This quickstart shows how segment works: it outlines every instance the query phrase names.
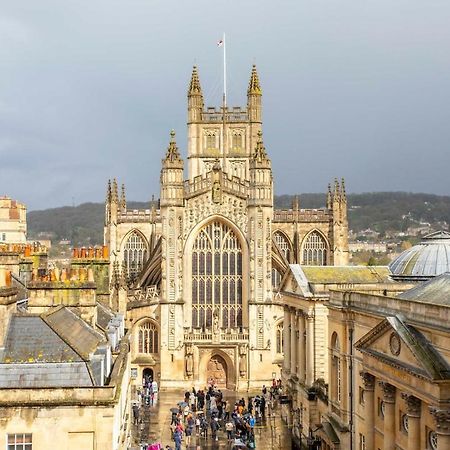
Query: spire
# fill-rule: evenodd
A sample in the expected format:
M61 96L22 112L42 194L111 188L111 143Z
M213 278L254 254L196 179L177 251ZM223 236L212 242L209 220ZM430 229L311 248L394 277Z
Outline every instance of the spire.
M268 161L268 157L263 143L262 136L262 132L260 129L257 134L258 135L256 147L255 152L253 155L253 159L259 161L257 162Z
M109 203L111 202L112 196L111 184L111 180L110 179L108 180L107 189L106 202Z
M297 195L296 194L293 198L292 203L292 208L294 211L298 211L299 209L299 196Z
M261 95L262 93L260 85L259 80L258 74L256 69L256 65L253 65L250 80L248 89L247 94L250 95Z
M164 164L171 163L182 162L182 161L175 139L175 131L171 130L170 134L171 138L167 150L165 159L163 161Z
M112 197L112 202L116 203L117 204L119 200L118 193L118 187L116 178L113 179L112 188L112 194L111 199Z
M121 188L121 193L120 206L122 210L126 210L127 205L126 204L125 186L123 182Z
M332 209L332 198L331 185L329 182L328 187L326 203L327 209Z
M343 177L341 180L341 201L346 202L347 200L345 186L345 181Z
M202 92L197 68L194 64L192 73L189 87L188 96L198 95L202 96Z
M339 202L340 200L340 189L339 182L337 178L335 178L334 184L333 201L334 202Z

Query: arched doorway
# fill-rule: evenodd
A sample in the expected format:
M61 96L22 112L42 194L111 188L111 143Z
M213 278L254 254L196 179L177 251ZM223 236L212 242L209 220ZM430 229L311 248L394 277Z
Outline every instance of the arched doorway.
M154 379L154 374L153 369L149 368L145 368L143 371L143 378L144 378L146 382L153 381Z
M217 355L213 355L209 361L207 365L207 383L213 382L217 387L222 388L227 388L227 365L223 357Z

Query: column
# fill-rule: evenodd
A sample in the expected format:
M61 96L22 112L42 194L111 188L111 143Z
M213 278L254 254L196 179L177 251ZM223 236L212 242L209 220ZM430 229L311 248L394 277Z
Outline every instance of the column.
M297 348L297 355L296 359L297 367L297 375L300 381L302 380L301 375L301 360L302 356L301 339L301 323L302 319L301 312L300 310L297 310L296 319L296 330L297 330L296 334L297 340L296 338Z
M291 375L293 375L297 373L296 367L297 361L296 363L297 351L297 335L296 318L296 314L295 309L292 309L290 314L291 318L291 337L290 335L291 341Z
M311 313L306 316L306 354L307 352L306 359L306 386L312 386L314 379L314 317Z
M413 396L406 393L402 393L401 396L405 401L408 420L408 450L420 450L420 427L421 405L421 400Z
M435 407L429 407L430 411L435 420L436 424L437 444L437 450L448 450L450 447L450 409L443 409Z
M305 328L305 318L302 312L298 317L299 329L299 349L298 358L299 374L299 378L302 383L305 383L306 371L306 351Z
M375 377L371 374L367 372L361 372L360 374L363 380L364 390L364 418L365 428L366 446L366 450L374 450L374 432L375 422L374 424L375 414L374 389L375 383Z
M383 390L384 414L384 443L383 450L395 450L395 387L390 384L386 382L381 381L379 383Z
M284 310L283 333L283 340L284 362L284 369L286 376L290 371L290 355L291 351L290 330L290 319L289 308L285 306Z

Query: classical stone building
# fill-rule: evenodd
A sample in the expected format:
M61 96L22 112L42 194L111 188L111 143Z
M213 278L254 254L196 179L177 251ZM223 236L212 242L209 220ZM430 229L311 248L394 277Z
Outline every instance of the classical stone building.
M163 388L202 386L212 377L219 385L240 389L258 387L279 375L280 347L275 344L283 321L283 309L273 301L273 285L277 286L288 271L290 262L311 265L345 265L348 259L346 194L343 182L329 189L325 208L317 210L301 209L297 201L290 210L275 210L273 202L273 179L271 163L262 140L262 94L256 67L252 69L247 95L247 107L205 107L198 71L194 66L188 90L188 136L186 169L172 131L169 145L162 163L160 200L147 210L128 210L123 185L120 197L116 180L108 184L105 224L105 243L110 249L111 305L126 313L132 333L132 361L139 382L144 373L157 378Z
M26 206L23 204L6 196L0 196L0 243L5 243L24 244L26 241L27 226L26 217Z

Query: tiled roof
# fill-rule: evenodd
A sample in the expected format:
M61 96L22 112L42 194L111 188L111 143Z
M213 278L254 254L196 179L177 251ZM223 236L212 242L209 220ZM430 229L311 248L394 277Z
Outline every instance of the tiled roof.
M74 362L72 363L46 363L24 364L0 364L0 387L5 388L42 387L71 387L92 386L93 384L85 362Z
M82 361L82 358L44 322L40 316L14 314L11 318L6 339L5 348L1 362L12 363L55 362Z

